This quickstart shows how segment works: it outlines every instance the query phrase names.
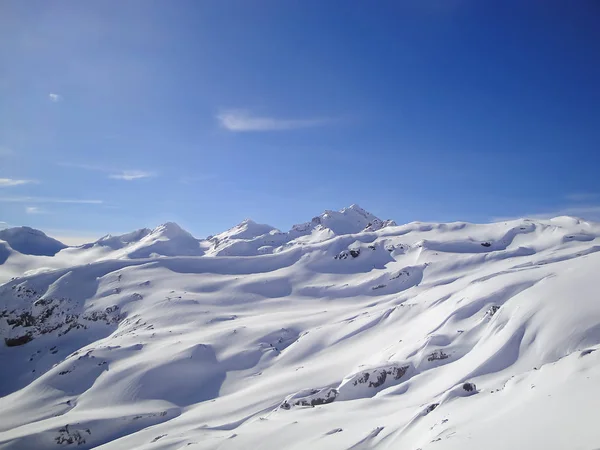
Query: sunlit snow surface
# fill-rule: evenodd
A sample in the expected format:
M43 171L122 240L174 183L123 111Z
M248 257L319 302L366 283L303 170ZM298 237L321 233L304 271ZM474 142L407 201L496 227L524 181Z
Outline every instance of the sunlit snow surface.
M197 240L174 224L104 239L81 247L61 249L54 257L22 253L0 240L0 338L0 449L102 448L107 449L474 449L599 449L600 349L600 225L565 217L544 221L521 220L481 225L462 223L439 224L413 223L397 227L354 206L341 211L330 211L285 233L249 220L207 240Z

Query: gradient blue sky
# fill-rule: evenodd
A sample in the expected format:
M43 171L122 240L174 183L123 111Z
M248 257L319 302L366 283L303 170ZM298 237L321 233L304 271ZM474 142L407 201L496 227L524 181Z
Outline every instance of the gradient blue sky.
M596 1L350 1L292 0L74 2L13 0L0 2L0 220L4 226L29 225L62 237L95 237L175 220L198 237L221 231L248 217L286 229L323 211L357 203L379 216L398 221L487 221L500 217L569 214L600 219L600 3Z

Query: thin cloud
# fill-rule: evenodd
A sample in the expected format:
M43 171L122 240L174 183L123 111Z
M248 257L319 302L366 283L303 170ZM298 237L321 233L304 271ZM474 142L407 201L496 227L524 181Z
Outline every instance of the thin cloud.
M26 184L37 183L38 182L34 180L18 179L4 178L0 178L0 188L3 187L8 187L22 185Z
M62 101L63 97L59 94L55 93L50 93L48 96L49 100L52 102L56 103Z
M45 214L46 212L46 211L39 207L35 206L29 206L25 208L25 212L28 214Z
M325 118L297 119L285 119L252 115L251 113L241 110L229 110L219 113L216 117L221 127L233 132L270 131L277 131L290 130L322 126L331 123L331 119Z
M153 172L135 169L129 170L124 170L116 169L99 165L89 164L82 164L66 162L57 163L60 166L99 172L108 173L108 178L129 181L152 177L156 176L156 172Z
M0 202L9 203L46 203L69 204L102 204L105 202L102 200L90 199L66 199L62 198L40 197L30 197L25 196L21 197L0 197Z
M109 175L109 178L130 181L135 180L152 177L155 175L151 172L147 172L139 170L126 170L119 173Z

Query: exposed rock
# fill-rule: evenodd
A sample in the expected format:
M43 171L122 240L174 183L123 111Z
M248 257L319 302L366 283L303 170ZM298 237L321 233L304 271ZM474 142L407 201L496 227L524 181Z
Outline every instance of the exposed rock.
M334 256L334 260L335 259L343 260L348 258L349 254L347 251L343 251L338 254Z
M356 248L358 249L355 249L345 250L334 256L334 259L338 259L341 260L346 259L349 257L347 256L352 256L354 258L358 257L360 254L360 249Z
M14 338L5 338L5 344L9 347L11 347L23 345L29 342L34 339L28 334L27 334Z
M323 389L318 389L304 390L290 396L284 400L280 406L281 409L288 410L295 406L310 407L331 403L335 400L338 395L338 390L333 388L325 388Z
M24 345L39 336L58 331L58 336L62 336L74 329L85 329L89 326L85 322L103 322L107 325L115 324L121 321L123 317L117 305L96 311L91 311L81 314L75 312L76 305L68 298L41 297L36 291L21 285L16 285L12 287L14 297L30 301L26 307L10 311L4 310L0 313L0 319L6 319L6 324L10 326L16 336L4 336L6 346L15 346Z
M494 305L493 305L487 310L486 315L488 317L493 317L500 308L500 306Z
M405 374L409 367L408 364L404 366L391 366L383 368L379 368L368 372L364 372L357 377L353 382L354 387L360 384L368 383L368 387L376 388L384 384L388 376L391 376L394 380L398 380ZM369 381L369 379L375 377L376 381Z
M429 405L428 405L426 409L425 410L425 415L426 415L435 410L439 405L439 403L434 403Z
M70 430L68 424L62 428L58 430L59 434L55 439L55 442L59 445L72 445L70 444L82 445L86 443L85 437L85 433L91 435L90 429L76 430Z
M468 392L472 392L476 391L476 384L467 382L462 385L462 387L463 389Z
M449 355L443 352L443 350L435 350L428 356L427 360L430 361L441 360L449 358Z
M359 371L345 378L337 389L339 393L339 400L348 400L373 396L382 389L398 384L407 378L407 373L412 365L393 363L387 365Z
M367 224L363 230L363 231L367 232L372 231L376 231L382 228L390 226L397 226L396 222L392 220L382 220L378 218L374 218L368 223Z

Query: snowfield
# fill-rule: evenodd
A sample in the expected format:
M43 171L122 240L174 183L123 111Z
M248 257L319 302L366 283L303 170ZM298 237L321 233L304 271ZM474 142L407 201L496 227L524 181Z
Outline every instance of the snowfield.
M248 220L225 232L200 241L172 222L120 236L108 236L84 246L68 247L28 227L0 231L0 364L0 449L100 448L105 449L401 449L466 450L499 449L592 450L600 447L597 409L600 396L600 237L600 225L565 216L549 220L519 220L489 224L415 222L400 226L380 219L354 205L341 211L328 211L285 232Z

